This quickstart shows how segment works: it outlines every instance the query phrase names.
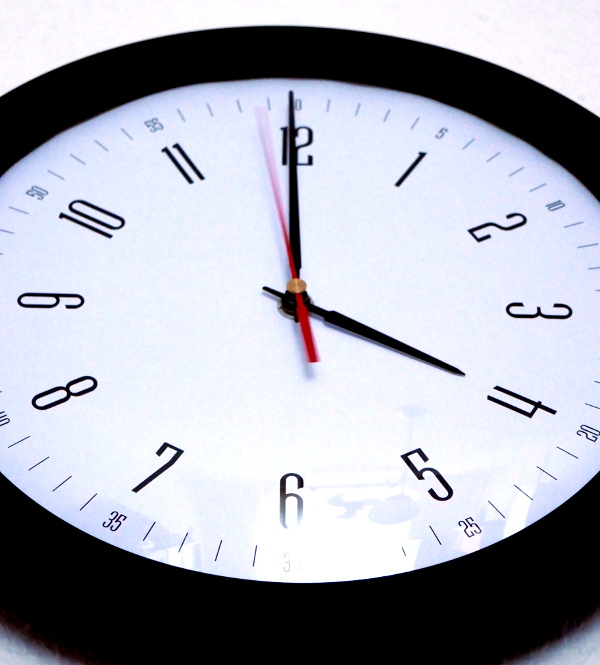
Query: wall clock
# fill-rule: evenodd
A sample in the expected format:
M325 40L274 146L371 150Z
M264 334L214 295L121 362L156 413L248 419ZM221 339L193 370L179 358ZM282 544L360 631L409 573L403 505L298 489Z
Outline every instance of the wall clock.
M190 33L122 47L63 67L11 92L0 101L5 137L0 163L2 352L0 380L0 463L5 524L6 612L102 662L199 649L198 632L226 624L233 633L269 629L306 642L333 630L365 635L333 645L335 652L367 646L375 630L380 644L401 646L406 652L492 662L544 639L591 609L596 589L591 549L600 427L600 358L596 337L600 291L600 209L593 160L598 151L598 118L556 93L499 67L436 47L378 35L323 29L269 27ZM128 647L114 657L110 631L127 634ZM43 109L34 123L30 109Z

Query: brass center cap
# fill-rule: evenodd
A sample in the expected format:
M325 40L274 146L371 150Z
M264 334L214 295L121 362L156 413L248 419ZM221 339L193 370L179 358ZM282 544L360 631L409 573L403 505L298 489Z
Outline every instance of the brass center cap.
M290 293L299 294L306 292L307 286L303 279L295 278L288 281L286 288Z

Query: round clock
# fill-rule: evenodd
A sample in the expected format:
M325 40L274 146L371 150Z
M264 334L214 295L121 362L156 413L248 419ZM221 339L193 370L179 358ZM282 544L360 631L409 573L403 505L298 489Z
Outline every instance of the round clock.
M589 550L600 461L600 357L596 333L600 325L600 211L596 166L599 119L556 93L496 66L436 47L375 35L323 29L271 27L189 33L119 48L55 70L0 99L4 136L0 165L0 340L0 453L6 560L13 572L5 593L5 611L87 650L93 641L98 660L111 661L110 630L127 635L133 653L201 644L196 631L225 622L232 631L264 624L284 636L316 622L319 634L346 625L416 652L493 660L558 631L566 619L583 616L595 594ZM251 615L263 604L270 621Z

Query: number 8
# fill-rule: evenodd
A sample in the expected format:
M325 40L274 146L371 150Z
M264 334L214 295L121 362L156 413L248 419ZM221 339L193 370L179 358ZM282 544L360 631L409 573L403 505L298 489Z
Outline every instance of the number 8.
M56 387L37 394L32 400L32 405L39 410L46 410L53 407L68 401L72 397L77 397L95 390L98 385L98 383L96 379L90 376L84 376L71 381L64 387ZM39 400L60 391L64 391L65 395L47 404L38 404ZM90 387L82 389L78 391L73 391L72 387L83 381L90 381L93 383Z

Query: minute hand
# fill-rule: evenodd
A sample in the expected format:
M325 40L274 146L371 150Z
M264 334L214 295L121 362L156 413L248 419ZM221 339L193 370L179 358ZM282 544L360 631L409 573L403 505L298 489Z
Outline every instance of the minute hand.
M434 357L350 318L336 311L323 309L307 301L307 309L312 313L321 317L328 323L342 329L358 335L404 354L422 361L457 375L466 375L461 370ZM266 291L281 298L285 295L268 287L262 287Z
M298 277L300 276L300 270L302 266L301 252L300 229L299 196L298 187L298 174L297 169L298 163L298 155L296 143L295 108L295 104L293 91L289 91L288 104L288 152L289 202L289 208L288 212L289 220L289 232L291 248Z

